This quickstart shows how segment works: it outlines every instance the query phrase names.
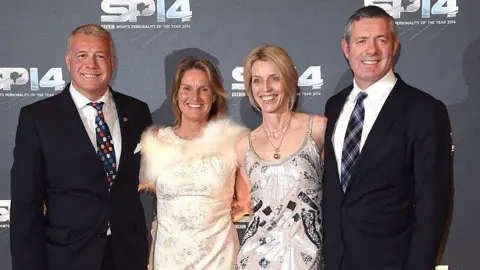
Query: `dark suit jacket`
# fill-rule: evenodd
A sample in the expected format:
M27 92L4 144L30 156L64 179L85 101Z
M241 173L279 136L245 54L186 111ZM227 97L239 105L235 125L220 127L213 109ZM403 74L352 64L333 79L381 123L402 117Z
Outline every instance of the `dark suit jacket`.
M107 225L110 221L113 255L116 269L133 270L145 269L148 262L148 243L144 212L137 192L140 154L133 154L143 130L152 123L148 105L136 99L117 92L111 91L116 105L121 132L122 148L117 176L109 193L104 168L91 143L67 86L63 92L57 95L24 107L20 111L14 151L14 161L11 173L11 222L10 235L13 270L100 270L106 242ZM45 216L41 210L44 202L48 210Z
M353 170L346 193L342 193L332 141L333 134L338 117L353 86L348 87L329 99L326 106L325 114L328 118L325 143L325 169L323 198L325 255L326 270L377 270L433 270L447 217L449 188L451 139L449 118L444 104L425 93L406 84L397 74L398 80L387 99L370 132Z

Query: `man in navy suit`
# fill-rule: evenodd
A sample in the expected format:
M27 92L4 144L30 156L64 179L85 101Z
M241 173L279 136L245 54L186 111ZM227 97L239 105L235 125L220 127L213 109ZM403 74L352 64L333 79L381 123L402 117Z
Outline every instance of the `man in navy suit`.
M442 102L407 84L392 70L393 62L399 43L394 19L381 8L373 6L358 9L349 19L346 27L342 48L354 74L353 84L328 100L325 110L328 120L325 143L325 166L323 208L324 214L325 270L376 270L433 270L447 219L450 189L449 178L451 174L451 149L450 126L447 110Z
M11 250L13 270L141 270L148 268L148 245L144 211L137 191L140 156L134 152L143 130L152 123L148 105L134 98L114 91L108 85L115 66L115 55L111 34L100 26L91 24L78 27L70 34L65 58L72 80L60 94L24 107L20 111L14 151L14 161L11 173ZM43 205L47 208L44 214Z

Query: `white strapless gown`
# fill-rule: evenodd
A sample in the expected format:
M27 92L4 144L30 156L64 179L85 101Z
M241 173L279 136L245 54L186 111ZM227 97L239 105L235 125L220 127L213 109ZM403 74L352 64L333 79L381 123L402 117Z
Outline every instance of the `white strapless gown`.
M149 151L152 156L161 152L162 157L154 157L162 166L155 171L156 177L155 181L157 201L157 227L154 245L154 255L153 260L154 270L169 269L201 269L224 270L234 269L239 247L238 236L230 214L232 200L234 193L236 156L229 151L235 151L235 143L246 130L237 126L235 134L225 134L225 130L221 125L232 125L231 121L223 120L218 120L206 127L202 137L192 141L186 141L176 136L170 127L160 130L157 139L161 146L158 150L150 147ZM143 161L142 166L153 166L153 161L149 164ZM144 152L145 143L142 147L142 156Z

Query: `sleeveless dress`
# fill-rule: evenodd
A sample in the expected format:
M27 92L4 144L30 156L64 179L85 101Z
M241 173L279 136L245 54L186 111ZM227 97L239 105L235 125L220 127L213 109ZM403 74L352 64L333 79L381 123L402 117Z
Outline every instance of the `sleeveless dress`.
M235 149L236 142L248 133L247 129L237 125L227 119L211 121L205 128L201 137L190 141L179 138L170 127L160 129L156 135L151 129L146 131L142 138L141 146L142 160L141 179L149 179L150 183L156 185L157 207L157 228L154 243L153 270L196 269L226 270L234 268L235 262L239 247L238 236L230 215L231 203L233 198L235 179L234 174L237 164Z
M320 156L320 152L311 136L312 116L309 116L306 134L303 144L295 153L279 162L273 163L262 159L255 152L252 146L250 135L248 149L245 155L245 169L251 183L251 198L253 202L253 215L243 238L235 269L248 269L297 270L323 269L323 251L322 213L321 206L322 192L323 162Z

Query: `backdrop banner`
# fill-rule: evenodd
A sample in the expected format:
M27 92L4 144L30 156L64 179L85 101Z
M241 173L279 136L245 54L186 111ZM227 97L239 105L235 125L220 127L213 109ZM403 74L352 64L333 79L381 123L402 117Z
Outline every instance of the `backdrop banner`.
M262 43L276 44L286 49L294 61L300 76L298 83L300 90L297 110L308 113L323 114L327 99L351 83L353 78L340 46L346 20L357 9L365 5L377 5L385 9L396 19L401 45L399 53L395 60L395 69L406 82L432 95L447 105L453 129L454 153L453 197L444 199L452 202L452 216L441 262L445 269L477 269L480 264L478 253L480 242L480 197L477 193L480 189L480 181L477 173L480 131L480 85L478 80L480 69L480 0L363 0L329 1L249 0L237 1L215 0L128 0L40 1L30 0L14 1L0 0L0 35L1 39L0 68L0 119L2 126L0 133L0 167L0 269L11 270L9 242L10 174L13 158L14 137L21 107L59 93L70 80L64 57L68 34L80 24L96 23L111 31L116 47L117 67L111 83L113 89L147 102L156 123L167 125L173 122L171 107L167 99L174 71L181 59L190 56L202 57L212 62L219 71L229 96L229 114L234 120L251 128L257 127L261 119L249 104L244 92L242 63L245 56L252 48ZM149 221L152 209L151 195L141 195ZM248 225L242 221L237 226L241 236Z

